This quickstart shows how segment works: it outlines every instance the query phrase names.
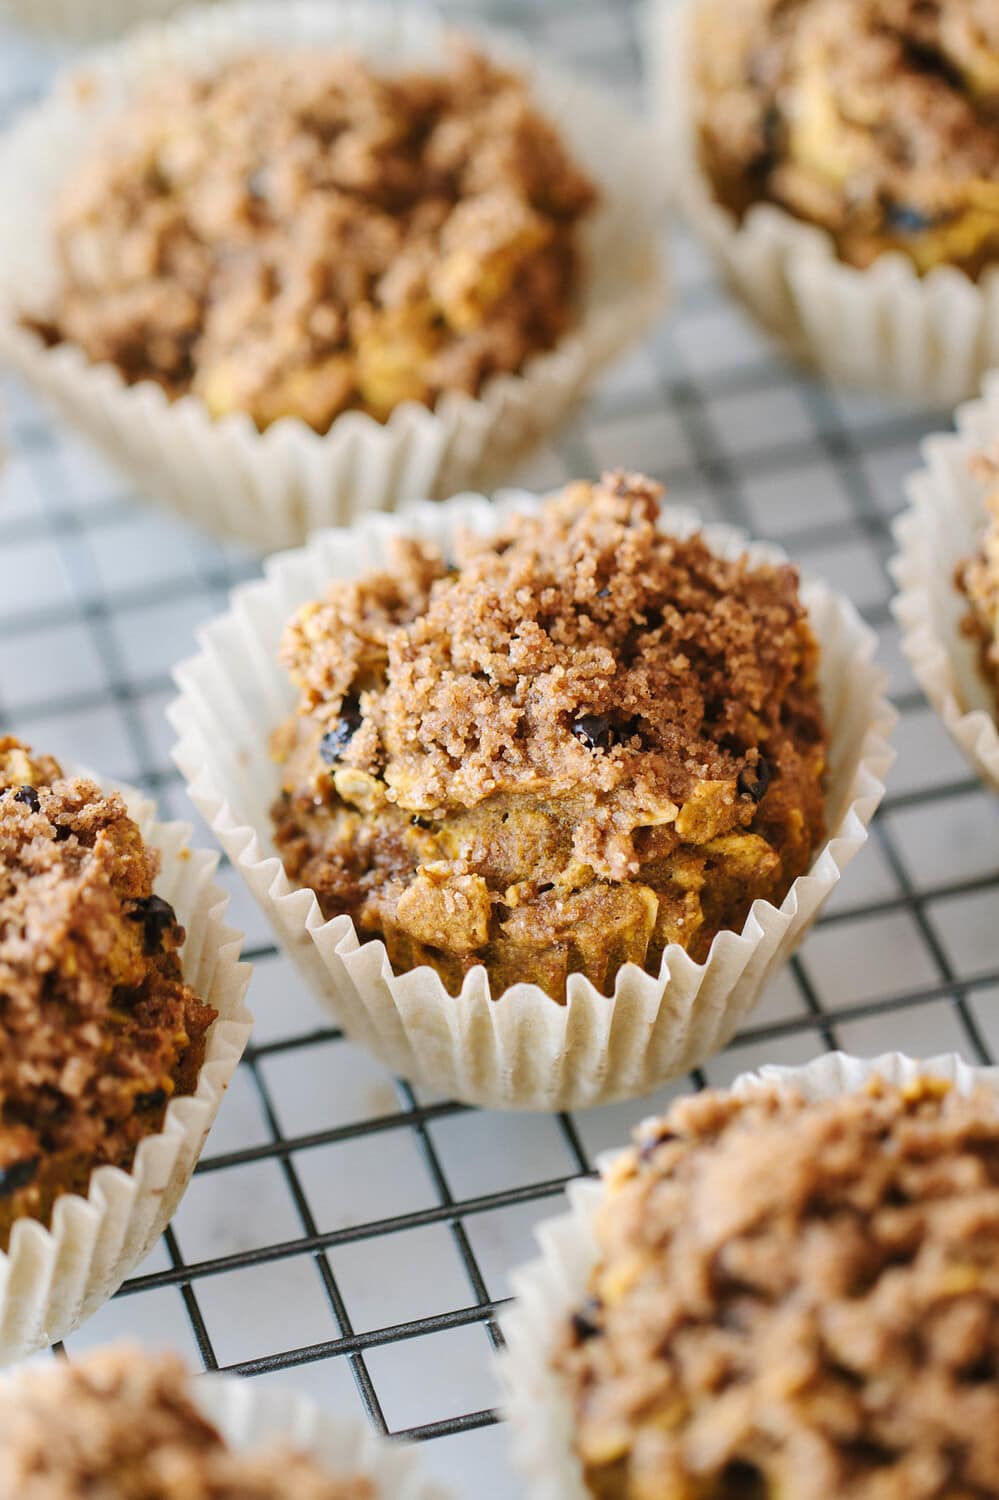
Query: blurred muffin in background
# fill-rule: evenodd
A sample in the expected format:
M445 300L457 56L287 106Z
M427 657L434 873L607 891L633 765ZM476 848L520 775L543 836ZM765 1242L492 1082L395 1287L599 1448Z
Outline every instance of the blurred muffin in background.
M490 374L519 371L532 354L552 348L572 325L581 273L577 226L596 201L595 189L536 106L524 80L457 42L451 60L438 71L382 72L344 49L248 51L204 73L175 68L151 78L138 99L110 122L60 195L55 214L61 286L48 311L34 323L50 343L76 343L93 362L111 362L129 383L152 379L173 398L189 393L202 397L213 416L246 411L261 430L281 417L299 417L320 434L345 410L363 411L383 422L404 401L433 405L448 390L477 395Z
M697 87L697 125L703 161L720 202L741 218L754 203L771 202L831 233L843 261L864 268L887 250L903 251L922 274L938 265L953 265L975 279L999 256L999 9L983 0L696 0L693 36Z

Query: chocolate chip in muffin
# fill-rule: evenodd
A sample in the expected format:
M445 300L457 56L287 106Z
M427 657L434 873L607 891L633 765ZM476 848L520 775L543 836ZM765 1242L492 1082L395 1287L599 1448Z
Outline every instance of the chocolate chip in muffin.
M129 914L129 920L143 923L144 952L151 956L162 951L164 936L177 925L176 913L170 903L158 895L153 894L148 897L140 899Z
M41 804L37 790L32 785L21 785L13 794L13 800L29 807L32 812L39 812Z
M754 765L743 767L737 779L737 786L740 793L750 796L757 804L762 800L770 786L774 773L771 763L761 754Z
M141 1111L159 1109L167 1102L168 1096L166 1090L162 1088L156 1088L152 1090L138 1092L134 1098L135 1108Z
M583 1343L590 1339L599 1335L600 1329L599 1317L602 1307L600 1300L595 1297L590 1297L581 1308L573 1313L571 1317L571 1328L577 1343Z
M608 715L586 714L575 720L571 726L571 732L588 750L610 750L617 741L619 733Z
M12 1163L0 1169L0 1198L6 1198L31 1184L36 1177L41 1159L38 1154L20 1161Z
M323 735L319 747L319 754L325 764L331 766L339 763L354 736L360 728L363 721L358 698L352 694L344 699L337 724Z

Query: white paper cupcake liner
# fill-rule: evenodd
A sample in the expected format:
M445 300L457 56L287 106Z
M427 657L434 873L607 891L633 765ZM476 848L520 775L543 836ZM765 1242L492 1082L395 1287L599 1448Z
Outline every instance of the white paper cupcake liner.
M307 1397L287 1387L273 1387L256 1380L210 1375L191 1380L190 1395L201 1412L217 1429L229 1448L242 1453L279 1443L312 1455L332 1476L367 1477L373 1484L376 1500L446 1500L446 1492L424 1474L415 1446L384 1439L364 1419L329 1415ZM4 1394L16 1392L19 1375L15 1372L0 1379Z
M921 278L910 260L900 253L886 253L864 271L841 262L830 235L772 204L757 204L741 221L719 203L699 160L694 101L694 79L689 41L690 16L698 0L653 0L647 21L652 105L660 114L676 204L709 248L726 279L757 319L793 356L815 366L833 382L948 406L977 393L984 371L999 363L999 270L991 270L977 283L955 268L940 266Z
M164 16L180 8L184 0L0 0L0 20L9 18L19 25L59 39L79 42L108 38L141 21Z
M446 1492L424 1473L416 1446L380 1437L363 1418L332 1417L304 1396L288 1388L267 1388L255 1380L210 1376L195 1381L191 1392L204 1414L213 1422L231 1447L245 1451L279 1441L309 1452L334 1475L369 1477L374 1485L376 1500L446 1500Z
M406 401L382 425L363 413L346 413L321 437L299 419L282 419L260 434L244 413L214 419L197 396L171 403L152 381L128 386L113 366L91 364L76 345L48 348L18 324L19 309L43 307L57 280L49 218L53 196L94 139L96 128L151 71L173 62L205 67L250 45L348 45L383 66L441 63L446 27L429 11L418 6L388 7L375 0L285 0L191 11L167 26L151 27L88 60L85 96L67 79L0 144L0 196L17 207L17 233L0 237L0 357L6 357L59 412L88 435L137 488L206 528L267 549L295 544L319 526L345 523L366 512L392 508L402 499L493 485L557 426L598 369L641 333L662 305L663 289L657 230L664 192L650 188L648 134L607 95L491 32L472 31L489 53L529 75L537 99L602 193L601 205L580 229L585 263L580 311L573 332L555 348L530 360L521 374L491 378L478 398L451 391L433 409Z
M814 581L802 593L822 649L820 683L831 735L827 817L830 834L808 874L795 881L780 908L756 900L742 931L719 933L705 962L696 964L678 945L669 946L657 977L630 963L620 971L613 996L603 997L583 975L570 975L564 1006L533 984L519 983L493 998L483 966L470 971L457 998L448 994L437 974L426 966L395 976L381 940L361 941L348 915L324 920L313 891L291 885L274 848L269 811L280 785L280 768L267 756L268 734L294 709L295 693L276 656L283 627L301 603L322 596L329 582L384 565L390 536L415 532L447 549L454 531L465 525L487 535L510 513L535 508L538 498L512 490L491 503L480 496L406 506L400 516L370 518L349 529L318 534L306 548L269 560L266 579L235 591L231 611L201 632L201 655L176 669L181 695L168 714L181 739L173 752L195 801L315 994L350 1034L395 1071L440 1093L490 1107L573 1108L646 1092L665 1079L695 1066L725 1042L749 1011L769 976L797 945L866 835L893 754L886 743L895 715L883 698L884 675L871 661L875 640L848 603ZM707 527L708 543L730 557L748 550L743 534L724 527ZM692 513L669 509L663 518L666 529L687 535L700 524ZM749 547L757 560L784 558L776 549Z
M180 955L185 981L219 1013L207 1036L205 1056L195 1093L170 1101L161 1131L141 1141L130 1171L106 1165L93 1171L87 1196L64 1194L55 1204L50 1229L29 1218L15 1222L7 1254L0 1252L0 1364L8 1363L64 1338L103 1304L154 1245L182 1196L248 1038L252 1019L243 1001L251 969L238 961L242 936L224 923L228 895L212 882L219 856L189 847L187 825L156 822L154 806L132 789L121 787L124 798L148 845L161 851L162 865L154 890L173 905L188 934Z
M514 1303L501 1320L506 1348L497 1363L504 1395L503 1406L510 1423L511 1454L525 1482L527 1500L591 1500L574 1447L571 1403L553 1363L569 1316L586 1299L590 1274L599 1256L594 1226L604 1195L602 1182L581 1179L569 1186L569 1213L542 1223L536 1232L542 1255L511 1276ZM734 1080L732 1092L743 1098L774 1084L799 1090L807 1099L829 1098L863 1088L873 1076L904 1087L922 1075L948 1079L964 1094L984 1085L999 1095L999 1068L971 1067L954 1053L918 1061L896 1052L867 1060L834 1051L800 1067L765 1066L757 1073L747 1073ZM618 1153L607 1153L598 1164L604 1177Z
M892 607L902 631L901 644L920 686L979 777L999 791L999 728L997 724L995 690L982 669L978 643L963 633L960 625L970 606L955 584L956 567L977 551L986 519L983 484L970 471L974 456L993 451L999 439L999 375L986 382L984 399L967 405L957 413L959 433L930 437L923 446L926 467L907 481L909 508L895 521L894 532L899 551L889 565L898 588Z

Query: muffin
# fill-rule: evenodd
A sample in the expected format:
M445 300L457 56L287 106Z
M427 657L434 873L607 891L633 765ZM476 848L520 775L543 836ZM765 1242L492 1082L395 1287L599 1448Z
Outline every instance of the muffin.
M181 1500L369 1500L385 1492L364 1473L334 1473L286 1439L263 1441L244 1451L231 1447L213 1422L203 1414L193 1383L178 1358L166 1355L152 1356L123 1345L81 1359L25 1371L0 1399L0 1491L19 1500Z
M0 995L0 1251L8 1248L15 1223L26 1216L49 1225L56 1201L64 1194L86 1195L93 1170L108 1165L129 1169L141 1141L161 1130L170 1099L195 1092L205 1055L206 1036L218 1013L184 982L178 955L186 936L170 903L152 891L161 857L145 843L121 796L80 777L67 777L53 758L34 754L10 736L0 738Z
M904 253L920 273L948 264L976 279L999 256L999 14L984 0L949 0L949 4L903 0L698 0L693 37L698 92L697 123L703 162L720 202L740 219L752 205L767 201L828 232L844 262L864 269L887 250Z
M893 721L873 636L848 602L812 578L800 585L782 553L660 502L658 488L638 476L614 475L548 499L518 491L409 504L398 517L376 516L316 534L304 548L270 559L264 579L234 591L230 609L203 629L198 655L178 666L174 758L198 807L307 986L335 1023L392 1071L439 1095L493 1108L569 1109L640 1095L709 1058L745 1020L772 973L794 951L861 845L884 789Z
M553 1365L571 1411L572 1441L589 1493L602 1497L740 1500L780 1494L806 1500L991 1496L999 1486L999 1108L994 1086L964 1095L942 1079L924 1077L900 1087L874 1078L867 1088L816 1099L780 1086L688 1097L638 1131L634 1147L612 1166L594 1222L595 1256L587 1299L576 1306L557 1339Z
M999 505L999 470L996 463L995 435L999 421L999 383L990 376L981 399L960 407L956 415L957 432L936 434L925 445L925 468L911 476L906 487L909 505L892 523L898 550L889 567L898 587L891 608L901 628L901 645L919 685L976 775L999 791Z
M599 484L573 484L531 516L517 515L490 537L460 534L450 555L417 539L397 541L389 568L329 587L326 598L300 608L285 633L281 656L299 695L296 713L273 738L283 783L273 811L276 844L290 879L315 891L324 916L348 913L361 933L381 937L397 972L428 964L455 993L472 967L484 965L494 994L517 981L534 983L562 1002L569 974L580 973L606 994L624 963L656 973L669 943L703 961L720 930L741 928L756 899L779 904L825 834L823 781L827 738L816 682L818 649L801 602L794 568L717 557L699 532L681 540L658 527L661 488L638 474L608 473Z
M490 375L519 371L533 354L552 348L573 323L580 273L578 225L595 204L595 189L533 100L525 79L460 44L449 66L391 73L346 50L249 52L204 69L166 69L110 124L60 193L54 216L61 286L39 326L49 343L71 342L93 362L114 364L128 384L154 380L172 399L191 392L216 416L245 411L261 430L282 417L297 417L322 435L342 411L362 411L383 422L404 401L432 406L449 390L476 396Z
M965 631L980 647L983 670L994 688L999 706L999 460L982 457L976 467L990 488L986 500L987 517L977 553L963 562L959 567L957 577L958 586L967 598L969 608L964 623Z
M479 29L467 45L427 6L371 0L357 6L234 0L192 9L87 56L0 140L0 195L18 203L18 235L0 238L0 356L95 444L136 490L211 531L269 551L300 544L310 532L412 499L494 486L556 429L599 370L645 330L665 299L660 226L666 188L648 180L651 132L610 92L549 62L513 38Z
M986 372L999 363L999 59L995 18L976 0L786 0L653 0L651 104L662 120L678 204L712 252L728 284L785 351L841 385L877 391L907 400L949 406L974 397Z

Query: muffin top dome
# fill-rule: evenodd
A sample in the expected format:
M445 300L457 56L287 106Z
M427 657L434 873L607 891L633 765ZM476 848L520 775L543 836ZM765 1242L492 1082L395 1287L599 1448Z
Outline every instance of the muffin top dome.
M344 910L385 937L394 963L431 962L457 983L468 964L484 961L495 979L536 977L553 994L575 968L606 985L629 959L655 968L667 941L705 952L719 926L740 926L755 897L779 898L806 865L822 832L825 732L815 679L817 651L791 568L720 558L699 534L678 539L659 525L660 488L640 476L617 473L596 484L573 484L533 515L517 514L487 538L463 534L448 557L414 540L397 546L389 568L331 586L326 599L301 608L284 635L283 658L299 691L298 712L275 738L284 792L275 807L278 843L290 874L315 889L328 916Z

